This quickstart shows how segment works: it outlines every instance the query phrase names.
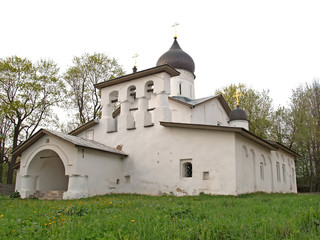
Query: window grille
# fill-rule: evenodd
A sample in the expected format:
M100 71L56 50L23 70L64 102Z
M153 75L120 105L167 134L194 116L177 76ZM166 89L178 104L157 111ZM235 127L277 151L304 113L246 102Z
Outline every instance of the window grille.
M192 163L188 162L184 164L184 177L188 178L192 177Z

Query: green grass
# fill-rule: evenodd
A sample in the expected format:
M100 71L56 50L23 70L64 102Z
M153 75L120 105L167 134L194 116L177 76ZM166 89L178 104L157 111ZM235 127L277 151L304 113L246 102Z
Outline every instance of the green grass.
M196 197L153 196L137 195L108 195L77 200L48 201L12 199L0 195L0 239L7 239L320 239L320 195L312 194L257 194L241 195L237 197L201 195Z

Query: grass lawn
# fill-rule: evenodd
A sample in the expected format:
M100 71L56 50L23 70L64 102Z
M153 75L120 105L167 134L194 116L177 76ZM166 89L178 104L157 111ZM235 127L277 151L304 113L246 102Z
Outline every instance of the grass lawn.
M203 195L191 197L130 195L122 195L118 194L101 196L77 200L41 201L33 199L23 200L0 196L0 239L294 239L320 239L320 195L312 194L268 194L259 193L255 194L241 195L237 197Z

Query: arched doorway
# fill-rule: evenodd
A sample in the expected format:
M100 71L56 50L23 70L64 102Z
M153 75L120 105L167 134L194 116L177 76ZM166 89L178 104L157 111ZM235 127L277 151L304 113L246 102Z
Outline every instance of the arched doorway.
M35 178L35 190L38 191L44 190L47 191L67 191L68 187L68 176L64 173L66 173L64 164L59 156L55 151L48 149L39 152L33 157L28 167L27 171L27 175Z

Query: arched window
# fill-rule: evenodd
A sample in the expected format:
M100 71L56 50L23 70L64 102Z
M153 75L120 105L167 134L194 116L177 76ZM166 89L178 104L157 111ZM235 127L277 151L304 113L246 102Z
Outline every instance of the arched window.
M153 81L150 81L146 83L146 92L153 92L154 90L154 85Z
M190 162L185 162L184 164L183 162L182 171L182 176L185 178L191 178L192 176L192 163Z
M262 162L260 162L260 176L261 180L264 180L264 163Z
M129 95L134 99L136 99L136 87L135 86L131 86L129 89Z
M118 102L118 98L119 92L118 91L114 91L109 94L110 105L112 105L114 111L115 110L120 106L119 100Z

